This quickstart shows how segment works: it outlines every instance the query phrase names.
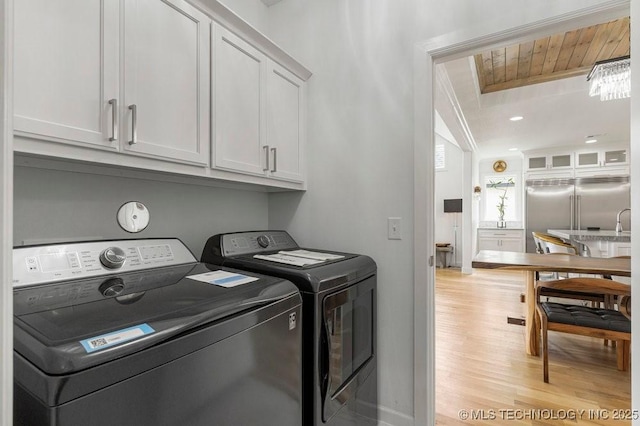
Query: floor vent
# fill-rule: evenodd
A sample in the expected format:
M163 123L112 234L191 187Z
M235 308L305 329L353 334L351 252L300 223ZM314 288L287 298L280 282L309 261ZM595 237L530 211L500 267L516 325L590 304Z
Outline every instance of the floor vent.
M525 319L523 318L521 318L507 317L507 322L508 324L512 324L524 326L525 324Z

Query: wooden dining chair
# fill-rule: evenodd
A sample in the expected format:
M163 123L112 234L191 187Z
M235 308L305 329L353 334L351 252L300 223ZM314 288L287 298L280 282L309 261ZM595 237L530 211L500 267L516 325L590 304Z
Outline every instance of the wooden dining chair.
M602 304L606 308L612 307L606 303L609 300L606 295L602 294L594 293L578 292L555 288L545 288L541 290L541 296L576 300L591 302L592 307L598 307ZM554 274L550 280L548 274L546 277L536 272L536 281L544 280L547 281L551 281L559 279L566 279L569 275L561 277L556 273ZM553 252L545 254L557 256L577 256L576 254L568 252Z
M536 244L540 249L544 253L567 253L579 255L579 250L574 246L568 243L557 237L547 234L533 231L532 235Z
M565 290L580 293L602 294L616 296L625 301L625 306L630 306L630 285L611 280L599 278L588 278L580 277L549 281L537 281L536 286L536 310L540 318L542 335L543 369L543 376L545 384L549 382L548 350L548 331L555 331L605 339L616 341L617 363L618 370L627 371L630 363L631 322L629 317L618 311L612 309L547 302L540 299L545 289ZM630 315L630 308L626 315Z
M609 306L613 306L617 303L620 307L619 311L622 311L623 303L619 302L621 301L616 301L616 297L613 295L611 295L606 297L605 303L605 307ZM602 277L606 279L615 280L619 278L608 274L603 274ZM627 259L631 259L631 256L627 255L622 255L620 256L616 256L613 258ZM627 299L626 302L629 302L629 299ZM629 312L630 310L630 305L629 307Z

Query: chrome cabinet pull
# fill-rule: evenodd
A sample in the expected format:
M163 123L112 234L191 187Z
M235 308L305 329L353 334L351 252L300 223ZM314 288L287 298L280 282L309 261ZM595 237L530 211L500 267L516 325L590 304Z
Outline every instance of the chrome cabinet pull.
M112 135L113 136L109 137L109 141L114 142L112 141L117 141L118 137L118 114L117 99L113 98L115 99L111 99L107 102L111 105L112 111Z
M268 171L269 169L269 162L270 164L269 155L269 146L264 144L263 149L265 152L265 166L263 167L263 171Z
M137 106L134 104L130 105L129 105L128 109L130 109L132 113L132 138L129 142L130 145L133 145L137 143Z
M273 154L273 167L271 170L271 172L277 172L277 153L276 148L271 148L271 150Z

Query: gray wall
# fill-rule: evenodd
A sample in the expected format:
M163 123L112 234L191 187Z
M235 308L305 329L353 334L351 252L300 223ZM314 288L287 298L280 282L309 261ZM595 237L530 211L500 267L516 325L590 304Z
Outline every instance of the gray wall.
M199 257L207 238L216 233L252 229L265 229L268 224L268 195L264 193L173 183L24 167L16 167L14 177L14 245L58 240L104 238L178 237ZM132 200L141 201L149 208L151 221L148 228L137 234L131 234L122 230L116 223L116 212L123 203Z
M308 190L304 195L288 193L270 195L270 226L289 230L301 245L369 254L378 263L378 393L380 420L397 426L412 424L413 408L413 97L413 1L323 1L285 0L270 7L269 36L313 71L308 86ZM387 217L402 217L402 240L387 240Z

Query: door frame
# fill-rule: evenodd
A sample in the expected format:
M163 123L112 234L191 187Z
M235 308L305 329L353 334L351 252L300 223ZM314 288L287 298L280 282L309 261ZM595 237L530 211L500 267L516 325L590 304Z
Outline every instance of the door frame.
M632 7L630 0L609 0L593 6L523 25L496 32L486 26L478 26L451 33L418 43L414 47L414 298L414 425L435 424L435 395L437 391L435 387L435 271L433 266L435 218L434 209L434 189L435 109L435 64L467 56L475 52L550 34L599 23L607 19L616 19L623 14L633 13L640 20L640 6ZM632 362L640 363L640 343L637 339L632 342ZM636 211L640 211L640 186L632 188L632 200L639 200L631 206L638 205ZM634 107L635 92L640 94L640 84L632 85L632 115L639 107ZM634 382L640 386L640 372L636 368L632 373L632 388L635 389ZM639 51L640 38L631 31L632 45ZM640 243L632 243L633 256L640 257ZM633 392L632 406L637 407L640 400L639 392ZM640 134L640 117L635 125L632 121L632 140L635 127ZM640 229L640 220L634 220L631 228ZM633 309L640 309L640 301L634 299ZM636 167L634 175L640 176L640 167ZM631 157L634 162L634 152L639 150L631 150ZM632 324L640 321L636 315Z
M12 38L13 30L13 0L0 0L0 62L3 66L0 70L0 203L0 279L2 284L0 287L0 425L12 425L13 393L13 311L12 270L13 224L13 137L12 112L13 98L12 94L13 42Z

